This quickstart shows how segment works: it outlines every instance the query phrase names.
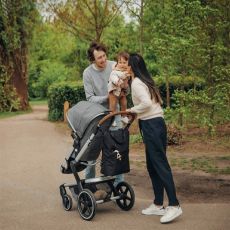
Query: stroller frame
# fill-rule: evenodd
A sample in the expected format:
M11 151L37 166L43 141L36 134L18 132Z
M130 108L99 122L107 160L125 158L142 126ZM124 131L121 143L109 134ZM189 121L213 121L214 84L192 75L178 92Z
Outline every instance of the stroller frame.
M62 203L64 210L69 211L72 209L73 202L71 196L67 192L68 188L72 196L77 203L77 209L80 215L83 219L88 221L92 219L96 215L97 204L99 204L111 201L116 201L117 205L123 210L126 211L130 210L133 206L135 202L135 195L133 190L131 186L125 181L121 182L114 186L114 182L117 176L102 176L94 178L86 179L81 179L78 173L91 164L86 161L82 161L80 160L85 151L90 144L94 137L94 134L91 135L85 143L79 152L77 154L77 145L78 137L74 128L71 124L70 120L68 120L68 114L67 119L72 129L72 136L74 140L73 149L68 158L65 159L67 163L67 167L61 166L61 172L65 174L73 173L76 183L70 184L63 183L59 186L60 194L62 199ZM128 123L126 128L128 128L135 119L135 114L123 111L119 112L109 113L108 112L104 114L105 116L98 122L97 129L98 129L106 122L110 121L110 125L116 115L126 115L130 117L130 122ZM92 190L96 190L97 186L101 186L105 188L107 193L106 197L101 198L97 200L94 195Z

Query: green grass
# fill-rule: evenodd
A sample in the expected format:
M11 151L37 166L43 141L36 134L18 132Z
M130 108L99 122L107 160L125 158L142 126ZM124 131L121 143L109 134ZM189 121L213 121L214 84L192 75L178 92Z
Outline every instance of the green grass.
M226 156L212 157L200 156L202 157L192 158L187 158L183 157L179 158L171 158L169 159L170 163L173 167L178 167L185 170L197 171L198 170L208 173L215 174L225 174L229 175L230 173L230 168L227 164L229 165L230 161L230 156ZM219 168L218 163L224 163L227 165L226 166L222 166L220 167Z
M29 111L24 111L10 112L1 112L0 115L0 119L8 118L11 117L19 115L26 114L31 112L31 110L27 110Z
M130 135L130 144L141 143L142 141L142 139L141 134L132 134L134 135Z
M217 156L216 159L219 160L226 161L230 161L230 156Z
M34 100L30 100L29 102L31 106L36 105L47 105L48 104L47 99L32 99Z
M7 112L1 112L0 115L0 119L8 118L11 117L24 114L30 113L32 110L30 109L26 111ZM45 99L35 99L30 101L29 100L30 106L37 105L47 105L47 100Z

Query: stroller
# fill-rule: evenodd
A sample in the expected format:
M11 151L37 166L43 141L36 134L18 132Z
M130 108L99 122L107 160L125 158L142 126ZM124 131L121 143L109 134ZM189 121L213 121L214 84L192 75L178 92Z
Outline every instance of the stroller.
M67 188L69 189L74 199L77 203L77 208L80 215L84 220L90 220L95 216L97 204L98 204L110 201L115 201L122 210L128 211L133 207L135 200L135 195L131 186L125 182L121 182L114 186L115 176L129 171L129 161L128 157L129 145L129 134L128 129L135 118L135 114L129 113L123 111L114 113L110 113L106 108L99 104L93 103L86 101L81 101L71 108L67 113L67 121L72 130L73 145L73 149L65 159L65 161L61 166L61 172L64 174L73 174L77 183L71 184L65 184L60 185L60 193L62 200L63 207L67 211L71 210L72 206L72 198L67 192ZM82 171L89 165L95 165L89 162L92 161L96 161L99 156L102 149L101 172L103 176L87 179L80 179L78 172ZM110 128L115 116L125 114L130 118L128 123L125 127L113 132ZM102 198L96 199L94 193L100 189L102 189L106 192L106 196Z

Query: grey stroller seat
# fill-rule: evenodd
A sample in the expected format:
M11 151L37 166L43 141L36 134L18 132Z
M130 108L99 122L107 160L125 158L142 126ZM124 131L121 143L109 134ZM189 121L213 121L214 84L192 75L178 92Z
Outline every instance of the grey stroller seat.
M72 136L74 140L73 148L74 147L72 152L65 158L66 162L62 165L61 164L61 169L62 173L72 173L70 166L71 160L75 159L75 161L79 163L77 169L78 172L83 170L87 165L83 162L89 161L96 160L100 153L102 147L103 135L104 130L108 129L111 124L112 118L109 120L99 128L98 125L99 121L104 117L109 114L109 111L104 107L99 104L89 102L85 101L81 101L70 109L67 114L67 119L68 123L72 130Z

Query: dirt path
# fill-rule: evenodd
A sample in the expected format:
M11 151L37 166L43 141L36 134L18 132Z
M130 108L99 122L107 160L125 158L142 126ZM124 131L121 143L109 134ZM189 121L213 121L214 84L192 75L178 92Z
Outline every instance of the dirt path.
M73 175L62 175L59 171L60 164L63 160L65 155L71 147L72 143L71 138L58 131L56 125L47 121L47 108L44 106L35 106L33 113L0 120L0 202L1 206L0 215L0 230L33 230L62 229L71 230L75 228L80 229L120 229L130 229L134 230L145 229L171 229L216 230L228 229L228 221L230 213L229 203L221 203L217 201L214 203L200 203L195 200L188 202L184 198L182 205L184 213L182 218L179 219L172 224L162 225L159 222L159 217L153 216L142 216L139 211L151 202L151 194L148 188L148 180L143 172L133 170L126 178L128 182L133 185L136 195L136 202L134 208L128 212L121 211L113 202L106 203L98 206L97 213L93 221L87 222L82 220L76 210L76 204L74 204L73 210L69 212L65 212L62 208L58 187L64 182L68 182L73 181ZM141 179L142 183L138 183Z

